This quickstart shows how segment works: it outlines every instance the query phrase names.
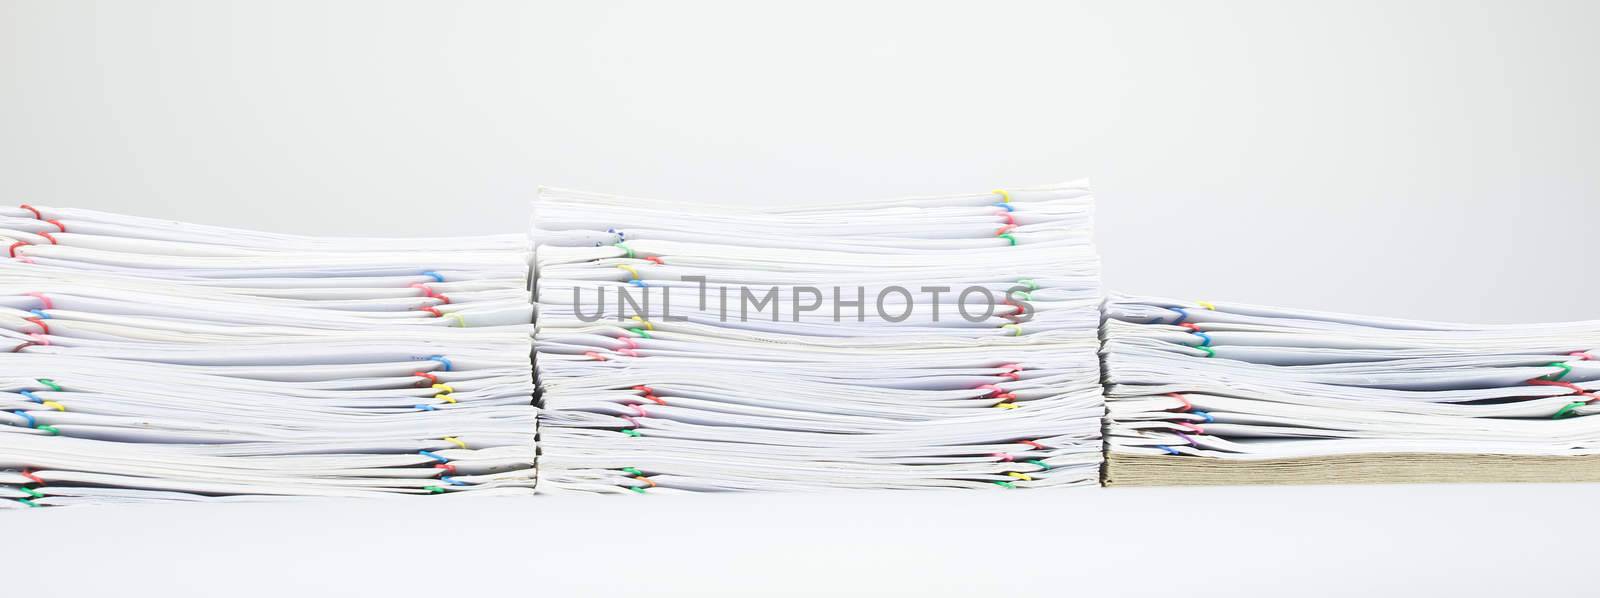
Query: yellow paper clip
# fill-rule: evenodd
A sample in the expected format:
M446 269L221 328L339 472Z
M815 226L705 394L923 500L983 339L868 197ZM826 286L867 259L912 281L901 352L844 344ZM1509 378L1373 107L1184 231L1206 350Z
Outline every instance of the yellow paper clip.
M1026 474L1018 472L1007 472L1007 475L1013 478L1025 481L1033 481L1032 477Z
M49 407L61 412L65 412L66 408L61 404L55 401L43 401L41 404L47 407Z
M633 280L639 280L640 276L639 272L631 266L624 264L619 264L614 267L619 269L623 269L631 274Z
M443 441L444 440L456 445L462 449L468 449L468 445L463 441L456 437L452 436L443 437Z
M1019 405L1014 403L1008 402L1002 402L993 406L994 408L1005 409L1016 409L1020 407Z
M459 327L466 328L467 326L465 321L462 315L458 312L448 312L446 315L454 320L458 328Z
M1216 309L1215 305L1210 302L1206 301L1197 301L1196 304L1208 310L1215 311Z
M1011 323L1000 326L1000 328L1005 329L1009 329L1013 330L1012 336L1022 336L1022 329L1020 325Z
M638 316L632 316L631 319L637 321L641 322L642 324L647 330L654 331L653 325L648 321L645 320Z
M998 189L991 192L992 193L997 194L1001 196L1004 203L1011 203L1011 198L1007 190Z
M453 393L454 391L453 387L445 384L433 384L432 387L434 389L439 389L443 391L443 392L439 394L446 394Z

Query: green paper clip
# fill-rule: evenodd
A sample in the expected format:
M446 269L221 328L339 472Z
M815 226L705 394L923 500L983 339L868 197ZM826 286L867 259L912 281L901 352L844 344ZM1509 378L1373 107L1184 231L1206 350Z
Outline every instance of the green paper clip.
M52 379L47 379L39 378L41 379L36 379L36 381L47 386L55 391L63 391L63 388Z
M1586 402L1573 402L1564 406L1553 415L1551 419L1563 419L1577 416L1576 409L1587 404Z
M1554 367L1561 368L1563 371L1541 377L1541 379L1551 381L1559 381L1571 373L1572 367L1566 363L1562 362L1553 362L1545 365L1545 367Z

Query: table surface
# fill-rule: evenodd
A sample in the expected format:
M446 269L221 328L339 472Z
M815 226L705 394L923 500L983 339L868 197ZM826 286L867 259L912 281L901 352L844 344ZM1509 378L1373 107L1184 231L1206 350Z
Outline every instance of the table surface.
M719 595L844 593L848 595L1061 592L1143 596L1352 595L1594 595L1583 571L1600 522L1582 515L1600 496L1598 484L1081 489L660 496L551 496L481 499L417 499L41 509L4 516L16 568L4 584L18 596L98 595L155 596L342 594L391 596L472 591L557 595L628 592L650 595Z

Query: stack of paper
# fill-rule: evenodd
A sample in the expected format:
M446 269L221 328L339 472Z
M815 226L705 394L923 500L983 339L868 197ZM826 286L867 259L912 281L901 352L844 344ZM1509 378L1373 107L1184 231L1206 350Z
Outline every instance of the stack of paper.
M955 487L996 489L1094 484L1099 471L1102 402L1097 360L1098 262L1091 240L1092 199L1084 182L1053 186L790 210L721 208L545 189L536 203L537 368L542 398L541 491L639 492Z
M1237 304L1120 297L1107 302L1104 353L1108 383L1108 485L1183 484L1494 481L1600 481L1600 418L1585 417L1600 412L1600 321L1517 325L1471 325L1413 321Z
M84 210L26 206L0 210L0 366L0 507L172 500L254 500L273 497L528 493L534 484L536 409L531 406L531 308L527 282L528 241L523 235L419 239L373 239L300 237L146 219Z

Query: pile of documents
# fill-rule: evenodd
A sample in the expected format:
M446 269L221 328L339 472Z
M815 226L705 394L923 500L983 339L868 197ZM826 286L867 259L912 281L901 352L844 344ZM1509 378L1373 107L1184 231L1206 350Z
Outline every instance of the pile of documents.
M1414 321L1228 303L1190 302L1155 298L1113 297L1106 305L1104 357L1108 382L1108 485L1183 484L1450 482L1483 481L1600 481L1600 417L1600 367L1600 321L1511 325L1471 325Z
M530 493L535 482L537 411L532 405L530 293L527 288L530 244L524 235L405 239L317 238L196 225L75 209L25 206L0 210L0 391L0 509L105 502L259 500L276 497Z
M1085 182L1051 186L791 209L723 208L545 189L535 203L537 368L542 408L540 490L634 493L689 491L958 488L1008 489L1095 484L1101 460L1100 421L1103 411L1098 358L1099 268L1091 237L1093 201Z

